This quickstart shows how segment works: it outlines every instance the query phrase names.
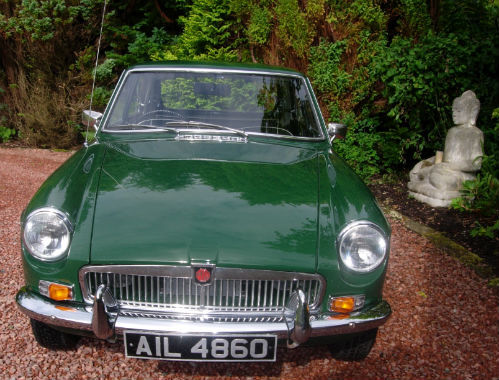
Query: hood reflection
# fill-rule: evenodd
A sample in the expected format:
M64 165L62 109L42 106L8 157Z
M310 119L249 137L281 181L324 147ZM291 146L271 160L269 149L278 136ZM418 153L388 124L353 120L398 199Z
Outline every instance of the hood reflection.
M270 262L276 270L293 270L297 264L313 272L315 268L318 183L317 166L317 156L299 148L287 147L289 151L294 151L293 160L286 163L277 163L279 150L269 144L267 155L276 157L274 162L256 162L257 155L250 152L251 148L246 150L246 155L254 158L253 162L230 162L194 158L183 160L148 159L140 158L112 149L108 150L104 163L97 201L92 250L92 263L101 263L121 260L124 251L133 250L141 254L130 262L164 263L187 263L193 260L211 261L219 265L257 268L261 265L268 268ZM286 237L291 235L297 238L287 243L283 243Z

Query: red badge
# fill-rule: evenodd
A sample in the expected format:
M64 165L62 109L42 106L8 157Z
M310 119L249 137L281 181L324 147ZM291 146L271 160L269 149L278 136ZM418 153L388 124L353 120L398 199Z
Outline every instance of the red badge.
M211 276L211 275L210 271L204 268L201 268L197 270L195 274L196 280L201 283L205 283L209 281Z

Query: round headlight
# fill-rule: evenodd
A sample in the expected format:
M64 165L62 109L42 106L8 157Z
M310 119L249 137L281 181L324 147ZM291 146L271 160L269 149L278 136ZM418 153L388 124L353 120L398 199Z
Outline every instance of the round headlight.
M43 261L55 261L61 258L66 254L70 244L70 239L72 227L65 214L58 210L50 208L44 208L33 211L27 218L24 225L23 238L26 249L35 257Z
M339 242L338 246L341 260L346 267L354 271L364 273L372 271L382 263L385 258L387 251L387 241L384 234L379 227L369 222L354 222L343 229L339 237Z

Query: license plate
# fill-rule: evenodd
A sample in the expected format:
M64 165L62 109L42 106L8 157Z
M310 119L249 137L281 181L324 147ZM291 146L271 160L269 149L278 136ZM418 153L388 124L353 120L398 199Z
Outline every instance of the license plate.
M236 334L232 335L211 335L169 334L134 331L124 331L125 353L127 357L147 359L183 361L263 361L270 362L276 360L277 335L242 335Z

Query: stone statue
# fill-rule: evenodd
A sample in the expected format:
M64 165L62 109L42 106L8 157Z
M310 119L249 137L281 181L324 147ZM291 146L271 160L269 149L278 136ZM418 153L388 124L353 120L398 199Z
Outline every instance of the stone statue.
M480 107L480 103L473 91L467 91L453 101L453 120L456 125L448 131L443 152L437 152L436 156L419 162L410 172L409 193L417 199L434 207L446 207L450 204L452 199L459 197L463 181L475 179L475 173L480 170L483 153L483 132L475 126Z

